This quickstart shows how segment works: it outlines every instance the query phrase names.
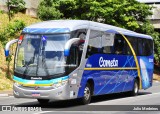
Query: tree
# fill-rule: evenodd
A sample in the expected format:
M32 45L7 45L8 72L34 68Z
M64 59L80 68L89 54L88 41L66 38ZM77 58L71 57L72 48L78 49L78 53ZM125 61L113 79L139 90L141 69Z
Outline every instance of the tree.
M9 22L14 15L16 13L24 9L25 7L25 2L22 0L7 0L6 4L8 9L8 12Z
M38 11L37 14L40 19L44 20L59 19L61 18L62 14L63 13L60 13L59 9L58 11L59 3L56 1L58 0L45 0L41 1L41 2L38 7Z
M39 11L43 12L43 16L42 13L38 13L39 18L43 20L58 19L64 19L62 18L69 19L78 19L95 21L103 23L109 24L120 27L135 31L141 33L147 34L152 36L154 38L155 46L155 58L157 62L160 62L160 44L159 33L158 33L154 31L154 27L152 26L147 18L148 16L152 15L151 9L154 8L147 5L139 2L135 0L51 0L49 4L47 1L43 0L41 4L39 5L38 10ZM55 10L46 10L42 8L44 7L48 7L48 6L53 8Z
M145 22L141 25L140 29L141 27L141 31L139 32L143 33L147 33L147 34L152 36L154 39L154 52L155 64L160 65L160 34L159 33L154 31L154 29L153 25L150 24L149 20Z
M74 19L80 19L96 21L121 27L136 31L137 29L138 31L140 26L140 22L142 23L146 21L146 17L147 17L152 14L150 10L153 8L148 5L147 5L140 3L135 0L43 0L40 4L38 8L38 17L43 20L56 19L66 18L67 19L69 18Z
M88 20L96 21L104 23L113 25L132 30L136 30L140 27L140 23L138 22L144 23L142 22L146 21L146 17L152 14L150 10L151 10L152 7L149 6L138 2L135 0L76 0L76 2L73 0L61 0L59 10L63 13L64 17L71 18L83 19Z

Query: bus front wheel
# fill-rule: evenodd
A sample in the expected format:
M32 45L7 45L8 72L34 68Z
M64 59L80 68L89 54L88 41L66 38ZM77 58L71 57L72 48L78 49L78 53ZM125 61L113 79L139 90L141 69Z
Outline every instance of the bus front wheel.
M37 99L37 101L41 104L47 104L49 101L49 99Z
M90 89L92 89L89 83L87 83L85 88L84 91L84 95L81 101L82 101L82 104L86 105L84 104L89 104L91 100L92 92L92 90Z

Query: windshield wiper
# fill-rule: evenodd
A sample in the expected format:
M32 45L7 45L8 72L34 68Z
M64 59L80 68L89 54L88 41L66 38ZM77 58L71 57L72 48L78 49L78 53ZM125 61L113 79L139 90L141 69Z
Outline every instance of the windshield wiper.
M39 52L40 52L38 55L37 68L36 68L36 77L38 75L39 62L40 60L39 59L40 59L40 55L43 57L41 58L42 59L42 68L44 66L44 69L47 75L46 76L50 74L48 73L47 66L46 66L46 60L45 60L45 45L44 44L45 42L43 42L43 40L41 40L41 47L40 47L40 51ZM43 37L43 36L42 37ZM41 54L40 54L41 53Z
M26 66L25 72L24 70L24 74L26 74L28 70L28 68L31 63L34 59L34 57L31 57L31 58L27 64L28 65L24 65L25 68Z

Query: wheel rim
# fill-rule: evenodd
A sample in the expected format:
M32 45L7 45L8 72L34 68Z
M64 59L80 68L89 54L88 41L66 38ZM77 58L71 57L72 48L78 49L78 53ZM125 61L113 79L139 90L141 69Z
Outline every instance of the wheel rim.
M137 83L135 83L134 87L134 91L136 95L138 92L138 87Z
M84 91L84 96L85 100L88 100L90 96L90 91L89 87L86 87Z

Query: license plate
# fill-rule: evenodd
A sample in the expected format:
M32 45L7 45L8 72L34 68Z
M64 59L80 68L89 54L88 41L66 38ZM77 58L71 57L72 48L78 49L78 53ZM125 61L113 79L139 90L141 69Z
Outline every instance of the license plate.
M37 97L41 95L40 94L39 92L33 92L32 95L33 97Z

